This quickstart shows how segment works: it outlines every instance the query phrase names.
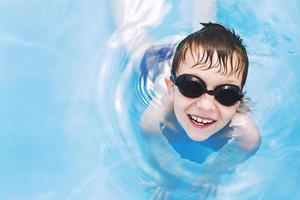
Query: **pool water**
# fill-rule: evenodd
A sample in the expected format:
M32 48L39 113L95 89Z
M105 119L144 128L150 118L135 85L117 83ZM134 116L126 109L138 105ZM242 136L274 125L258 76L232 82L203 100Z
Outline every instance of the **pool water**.
M7 2L0 2L0 38L1 44L0 53L0 175L1 179L0 192L1 199L136 199L297 199L300 193L297 187L300 182L300 161L298 157L300 149L300 117L299 64L300 0L227 1L123 1L119 1L93 1L89 2L73 1L49 2L45 1ZM159 98L163 91L163 75L168 73L169 59L161 66L162 72L145 70L141 64L145 50L154 45L174 44L186 35L199 28L200 21L216 21L231 27L243 38L249 53L250 65L248 78L245 88L253 103L252 109L254 118L262 134L262 144L256 154L241 164L233 171L227 170L228 165L219 161L218 165L198 164L181 158L163 138L151 139L142 134L139 125L141 115L151 100ZM227 156L230 163L239 159L238 154L230 158L231 154L221 150L222 155ZM218 154L213 154L208 158L212 158Z

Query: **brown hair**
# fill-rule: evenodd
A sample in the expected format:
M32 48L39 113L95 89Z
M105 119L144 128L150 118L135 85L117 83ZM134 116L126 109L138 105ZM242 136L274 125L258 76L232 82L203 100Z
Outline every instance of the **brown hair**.
M237 73L238 77L242 72L242 81L241 85L243 90L246 80L248 71L248 67L249 63L246 49L242 42L242 40L234 31L227 28L217 23L201 23L204 27L200 30L193 33L189 35L180 42L177 47L175 53L172 64L172 73L175 75L179 67L181 62L185 61L185 58L187 51L190 51L193 57L197 56L195 66L199 64L208 63L207 69L219 67L219 72L225 75L229 75ZM213 55L216 51L219 65L213 65L212 61ZM233 59L234 55L237 59L237 64L233 67ZM200 46L203 50L202 55L199 51ZM231 65L227 65L227 61L230 61Z

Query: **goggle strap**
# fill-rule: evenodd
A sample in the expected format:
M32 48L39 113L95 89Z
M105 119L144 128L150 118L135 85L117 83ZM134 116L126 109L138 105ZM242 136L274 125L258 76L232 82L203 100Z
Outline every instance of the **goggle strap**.
M240 99L243 99L245 95L247 92L243 92L241 91L239 95Z
M170 79L174 84L176 80L175 74L173 70L171 70L171 74Z

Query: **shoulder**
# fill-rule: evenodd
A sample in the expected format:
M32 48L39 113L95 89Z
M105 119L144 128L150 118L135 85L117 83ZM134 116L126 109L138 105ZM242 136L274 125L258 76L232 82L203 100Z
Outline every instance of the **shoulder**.
M261 143L261 135L259 130L252 116L249 112L245 112L247 113L237 113L233 118L230 124L230 125L233 129L233 135L238 144L239 147L246 151L252 152L256 152L258 149Z
M140 123L141 125L142 131L145 133L151 134L160 133L160 123L163 122L168 113L170 113L171 101L170 103L169 98L165 97L160 100L155 100L151 101L149 105L146 109L142 115Z

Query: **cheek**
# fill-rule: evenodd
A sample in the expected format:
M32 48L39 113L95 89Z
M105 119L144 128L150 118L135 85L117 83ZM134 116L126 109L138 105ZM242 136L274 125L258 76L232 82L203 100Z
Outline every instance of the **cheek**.
M176 91L174 94L174 98L173 100L174 104L174 108L175 114L180 114L185 113L185 112L188 108L191 103L190 102L187 98L182 96L179 92L180 91Z
M236 107L223 107L219 109L221 114L221 117L226 123L229 122L236 113L237 110Z
M174 92L174 102L177 102L175 103L181 106L186 106L192 103L193 101L193 99L183 96L179 90L177 88Z
M174 111L178 112L182 112L183 109L184 111L185 104L183 100L182 102L182 100L175 92L173 101L174 103Z

